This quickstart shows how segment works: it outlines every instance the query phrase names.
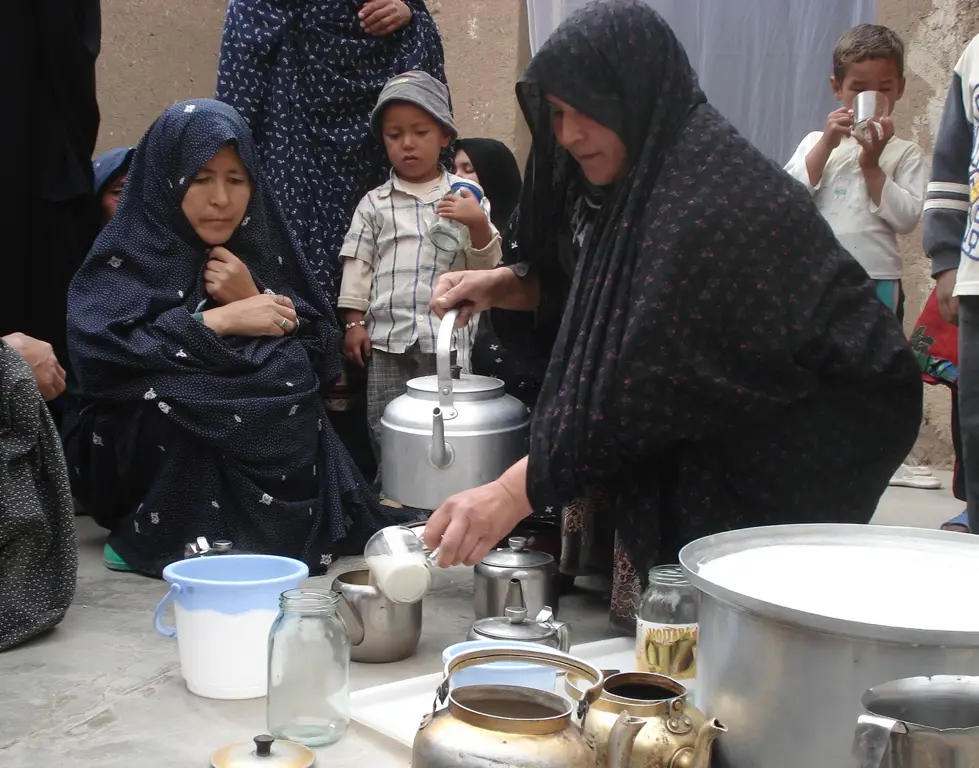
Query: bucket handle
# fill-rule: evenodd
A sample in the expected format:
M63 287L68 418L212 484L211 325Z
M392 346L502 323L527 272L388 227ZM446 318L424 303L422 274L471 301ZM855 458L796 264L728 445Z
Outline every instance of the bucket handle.
M176 595L182 592L182 587L176 583L172 583L168 591L160 601L155 611L153 620L156 631L163 636L174 639L177 635L177 629L163 623L163 615L168 605L172 602Z

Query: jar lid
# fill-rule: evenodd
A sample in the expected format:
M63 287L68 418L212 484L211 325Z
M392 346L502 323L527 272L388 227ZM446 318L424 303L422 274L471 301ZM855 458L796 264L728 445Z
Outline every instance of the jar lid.
M493 550L484 557L481 564L498 567L519 568L528 568L546 566L554 562L554 558L549 554L526 548L528 541L526 537L514 536L508 539L508 548L502 548Z
M239 742L221 747L211 755L211 768L309 768L315 764L315 753L308 747L291 741L277 740L269 735L258 735L251 741Z
M506 608L504 617L493 617L477 620L473 626L473 632L484 638L496 640L506 640L528 642L538 642L551 637L556 633L553 627L539 621L527 620L527 608Z

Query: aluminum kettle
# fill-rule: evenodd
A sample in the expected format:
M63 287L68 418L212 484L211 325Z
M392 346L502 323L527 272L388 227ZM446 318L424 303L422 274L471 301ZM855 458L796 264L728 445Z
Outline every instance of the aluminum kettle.
M855 732L853 750L856 768L965 768L979 765L979 677L937 676L909 678L888 682L868 690L860 701L865 712L859 716Z
M527 407L517 399L505 393L503 382L496 378L462 373L452 367L452 343L458 309L446 312L439 327L436 346L437 375L414 378L407 383L406 392L388 405L381 419L382 484L385 497L404 505L422 509L435 509L451 495L494 481L527 453L530 419Z

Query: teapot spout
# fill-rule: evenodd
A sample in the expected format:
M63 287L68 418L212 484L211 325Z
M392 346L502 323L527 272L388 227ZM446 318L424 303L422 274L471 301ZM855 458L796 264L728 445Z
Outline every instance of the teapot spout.
M695 743L692 749L688 747L679 751L670 765L678 768L709 768L711 761L712 746L717 737L729 730L716 719L712 719L703 723L697 733Z
M633 750L636 739L646 724L646 720L631 716L627 710L623 710L619 715L610 732L606 760L606 765L601 768L630 768Z
M429 455L430 461L435 468L442 469L448 467L452 460L452 450L445 440L444 418L441 407L436 407L433 411L432 441Z

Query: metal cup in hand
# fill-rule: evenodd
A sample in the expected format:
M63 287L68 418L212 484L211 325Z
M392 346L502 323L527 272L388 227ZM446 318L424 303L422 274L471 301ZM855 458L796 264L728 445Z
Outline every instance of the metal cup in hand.
M880 128L875 126L872 130L873 121L877 121L889 114L890 108L889 100L884 94L874 91L865 91L857 94L853 104L853 135L860 140L867 141L871 139L870 130L877 131L877 136L880 137Z

